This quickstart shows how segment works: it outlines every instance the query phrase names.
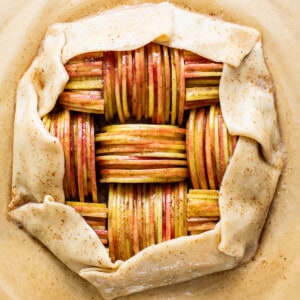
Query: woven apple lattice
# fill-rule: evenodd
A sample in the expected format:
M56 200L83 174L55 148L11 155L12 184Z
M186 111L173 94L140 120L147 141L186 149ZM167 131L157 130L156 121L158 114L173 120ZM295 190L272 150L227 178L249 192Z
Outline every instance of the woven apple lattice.
M50 133L58 138L63 148L65 161L64 190L67 203L83 216L100 238L103 244L108 245L110 256L113 262L118 259L126 260L148 246L189 234L197 234L213 229L220 216L218 205L218 189L236 144L236 138L228 133L219 105L219 83L224 64L214 62L187 51L167 47L152 43L135 50L123 52L98 52L82 54L71 59L65 66L70 78L54 110L43 118L43 123Z
M94 285L105 299L110 299L166 285L233 268L249 260L256 252L261 234L283 165L281 146L273 94L272 81L264 60L260 33L254 29L183 10L166 2L121 8L71 23L55 24L49 28L37 57L22 78L18 87L14 134L12 193L9 215L44 245L69 268Z

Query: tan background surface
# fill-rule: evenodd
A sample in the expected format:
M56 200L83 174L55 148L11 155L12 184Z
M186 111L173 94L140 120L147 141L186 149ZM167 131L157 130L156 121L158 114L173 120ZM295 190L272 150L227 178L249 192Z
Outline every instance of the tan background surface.
M211 275L174 286L157 289L128 297L130 299L226 299L299 299L300 269L300 224L299 220L300 210L300 157L298 153L300 144L299 134L300 130L300 65L298 57L300 46L299 42L300 26L298 15L300 11L300 2L293 0L286 1L276 0L271 1L235 0L196 0L192 1L169 1L202 13L216 15L227 20L255 27L261 31L266 59L275 83L280 127L286 151L286 166L280 182L262 238L258 253L250 263L233 270ZM1 173L0 192L0 299L99 299L96 289L67 269L42 246L8 220L5 214L7 204L10 200L12 137L12 129L14 110L14 97L18 81L34 57L47 26L55 22L70 21L96 12L108 8L107 1L79 0L30 0L0 0L1 5L0 16L0 144L1 149L0 166ZM111 0L108 7L114 6L121 1ZM146 1L127 1L122 3L141 3Z

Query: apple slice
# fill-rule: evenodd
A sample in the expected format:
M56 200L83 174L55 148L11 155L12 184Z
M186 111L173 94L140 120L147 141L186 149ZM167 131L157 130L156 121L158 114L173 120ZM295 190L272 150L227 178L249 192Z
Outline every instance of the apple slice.
M219 86L220 82L220 77L210 77L206 78L190 78L185 80L185 84L187 88L191 88L199 86Z
M90 114L85 114L85 124L86 142L86 164L87 180L88 194L91 194L92 190L91 183L91 159L90 161L91 153L91 136L90 131L91 131L90 127L91 117L90 119Z
M127 98L129 109L129 111L133 112L132 111L132 103L133 85L133 59L132 54L133 56L133 51L127 51Z
M83 114L79 113L76 120L77 122L77 178L78 186L79 200L83 202L84 202L84 193L83 174Z
M152 123L157 123L158 104L158 61L158 53L157 55L158 50L158 46L157 44L153 44L152 47L152 51L153 69L153 76L154 94L154 107L152 119Z
M88 188L87 169L87 155L86 128L85 123L86 125L86 115L84 112L82 115L82 165L83 183L83 188L84 196L87 197L88 197Z
M186 182L181 182L177 185L179 185L179 208L180 214L179 212L180 218L181 229L180 232L180 236L186 236L187 234L187 187L185 183Z
M161 243L163 240L163 189L162 185L159 184L155 186L155 200L157 216L156 223L156 243Z
M175 58L174 49L170 49L171 59L171 99L172 97L171 104L171 124L174 125L176 124L177 114L177 82L176 65Z
M140 105L140 109L139 107L138 114L139 118L136 120L139 121L145 116L146 102L146 78L145 76L146 72L145 53L145 47L142 47L139 49L140 53L140 97L140 101L139 99ZM140 113L140 117L139 115Z
M139 100L138 95L138 90L139 88L137 84L139 73L139 54L137 49L133 51L132 70L132 100L131 98L132 105L132 115L135 119L137 116L137 105L138 105L137 101Z
M104 52L103 63L103 77L104 83L103 88L104 106L104 110L105 120L109 122L112 116L112 108L111 104L112 100L111 97L110 88L111 84L109 76L109 68L108 63L109 65L108 57L108 53L106 52Z
M124 245L124 238L123 229L124 223L123 217L124 213L123 202L123 185L121 184L117 184L116 192L117 204L116 220L117 228L117 241L118 251L118 255L121 260L125 260Z
M77 197L76 178L75 166L75 162L74 135L74 117L73 113L70 113L70 156L70 182L71 198L74 199Z
M115 97L117 113L119 118L120 123L125 123L125 120L122 107L121 96L121 83L122 69L122 65L121 54L119 51L115 53L116 58L115 56L116 62L117 60L114 76L115 74Z
M155 224L156 220L155 215L156 215L155 210L155 186L152 184L150 184L149 187L149 218L150 236L150 245L154 245L155 243Z
M126 52L122 52L122 67L121 65L122 72L121 76L122 84L122 106L123 108L124 118L127 119L130 117L130 111L128 106L127 89L127 71L128 73L127 66L127 56Z
M130 234L131 234L130 230L132 229L130 226L130 215L132 212L129 207L129 197L128 186L130 185L124 185L123 188L123 200L124 204L123 208L124 210L122 211L124 216L123 223L124 238L125 240L124 242L125 254L126 259L129 259L131 256L131 245Z
M142 185L138 184L136 187L136 193L137 211L137 219L139 243L139 249L141 250L145 248L144 241L144 237L145 235L143 225L144 220L143 219L143 212L142 193Z
M167 240L166 235L166 198L165 187L163 184L162 191L162 240L165 241Z
M157 84L157 110L156 123L161 125L164 121L164 112L165 100L163 86L163 78L162 61L160 45L156 45L156 54L155 52L156 58L156 66L157 74L156 72Z
M67 201L64 203L74 208L81 216L86 217L97 219L99 221L98 219L107 219L108 213L108 208L107 208L105 203L95 203L79 202Z
M101 61L87 62L80 62L72 64L68 64L64 66L70 78L74 77L93 76L102 76L102 66L103 64L102 59Z
M210 126L210 110L207 110L206 117L207 123L206 121L205 136L205 149L206 167L207 175L209 186L211 189L215 189L216 188L214 180L214 172L211 154L211 145Z
M198 176L197 178L198 178L199 187L205 189L208 187L206 175L205 151L205 133L206 121L205 110L206 109L202 108L197 111L195 129L194 137L195 151L195 158L196 172Z
M186 98L185 78L184 67L185 67L184 63L183 52L182 50L179 50L179 96L178 115L178 125L182 127L184 115L184 109Z
M97 187L96 175L95 160L96 160L95 155L95 148L94 131L95 133L94 126L94 120L93 116L90 116L90 156L91 180L91 184L92 196L93 202L98 202Z
M190 101L186 101L185 104L184 108L185 110L189 110L197 108L201 108L202 107L214 105L219 103L219 99L211 99L207 100L202 100Z
M144 184L142 186L142 193L143 211L143 228L144 232L143 239L144 247L148 247L150 244L150 207L149 202L148 185Z
M108 235L109 247L109 251L110 257L113 262L116 261L116 254L115 249L116 239L115 218L115 212L114 189L114 185L109 183L108 207Z
M218 123L219 115L221 114L219 105L218 107L217 105L216 108L214 120L214 137L215 151L216 171L216 175L218 180L219 186L221 182L221 178L220 159L220 154L219 135L219 128Z
M67 83L65 87L65 90L102 90L103 88L103 77L101 76L95 76L91 77L81 77L71 78Z
M70 157L70 111L68 110L64 110L64 143L65 147L64 151L65 157L65 175L67 183L69 194L69 198L72 198L73 194L73 192L71 188L71 176Z
M176 72L176 95L177 93L176 99L177 99L176 103L177 119L177 123L180 124L178 123L179 111L180 93L180 67L181 69L180 62L179 49L175 48L174 51L175 68Z
M203 100L218 99L219 97L219 87L217 86L206 86L202 87L198 87L186 88L185 93L185 97L187 102L190 102Z
M171 194L172 190L171 188L171 184L166 184L164 189L165 197L165 213L166 227L165 225L166 230L165 234L166 236L166 240L170 240L172 237L172 203Z
M148 117L151 118L153 117L154 111L154 68L153 64L154 65L152 53L153 44L149 43L147 47L148 53L148 78L149 102L149 110Z
M78 147L77 143L78 135L78 124L77 120L78 116L78 113L73 113L73 138L74 158L74 180L76 187L76 193L78 198L79 198L78 189L78 182L77 178L78 170Z
M164 71L165 77L164 75L165 81L165 119L164 123L169 123L170 115L171 94L171 74L170 63L169 52L168 47L164 46L162 46L163 52L163 61Z
M135 219L134 221L135 216L134 211L134 207L133 190L134 186L132 185L127 184L125 187L125 192L127 200L125 209L125 213L127 213L127 219L126 224L128 224L126 233L129 252L129 257L130 257L136 254L135 250L139 251L135 247L135 241L134 237L135 231L135 223L134 225Z
M214 138L215 132L215 128L214 130L215 124L215 118L217 107L214 105L213 104L210 108L209 121L210 133L211 151L211 160L212 164L213 172L215 187L218 188L219 186L218 178L216 170L216 163L215 144L215 136Z
M132 188L132 193L133 211L133 224L134 228L133 233L133 247L132 245L133 252L134 254L138 253L140 249L139 232L139 221L139 209L138 211L139 205L137 195L138 195L137 190L137 185L130 185Z
M195 146L195 140L194 136L195 128L195 122L196 112L197 111L193 110L190 113L189 118L187 123L186 144L187 159L189 170L191 181L194 188L199 188L199 184L198 183L196 167L195 156L195 150L194 152Z
M223 69L223 64L221 63L190 63L185 65L185 70L186 72L203 71L222 71Z

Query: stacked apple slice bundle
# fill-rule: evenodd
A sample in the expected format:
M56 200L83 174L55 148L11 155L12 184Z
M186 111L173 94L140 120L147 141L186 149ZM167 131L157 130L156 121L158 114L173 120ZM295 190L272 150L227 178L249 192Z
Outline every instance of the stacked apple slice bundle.
M185 109L191 109L204 106L215 104L219 102L219 88L220 78L222 74L223 64L214 62L190 52L184 50L184 60L185 64L184 68L185 74L186 96Z
M104 245L108 245L108 237L107 224L106 226L107 220L108 210L106 204L104 203L94 203L76 202L66 201L66 204L74 208L81 216L85 218L86 221L91 227L99 237Z
M70 112L69 110L54 110L43 117L43 122L50 133L59 139L63 149L65 162L64 190L66 199L79 199L81 202L91 198L94 202L98 202L95 161L94 120L92 114Z
M185 182L170 184L109 184L108 226L109 252L113 261L119 259L126 260L148 246L172 239L173 238L182 236L187 234L186 217L186 199L187 187Z
M219 194L218 190L191 189L190 189L186 199L188 204L187 209L187 220L188 230L189 234L199 234L208 230L213 229L220 218L220 213L218 203Z
M102 133L96 134L95 141L99 143L96 152L96 159L100 176L101 174L100 182L113 183L156 183L184 181L188 176L185 148L185 136L186 130L177 126L171 125L137 124L126 124L124 125L113 125L105 126L101 128Z
M237 137L229 134L223 119L219 105L212 105L208 107L191 110L187 124L186 143L187 157L192 185L194 189L217 189L219 186L235 147L237 139Z

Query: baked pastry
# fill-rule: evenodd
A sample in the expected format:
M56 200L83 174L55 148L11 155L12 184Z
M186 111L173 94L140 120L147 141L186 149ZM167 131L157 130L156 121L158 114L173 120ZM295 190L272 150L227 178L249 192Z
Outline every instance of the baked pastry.
M282 167L282 156L270 76L264 63L259 33L255 30L182 10L166 3L156 5L145 5L120 9L68 24L56 24L50 28L37 57L20 82L17 97L14 148L13 196L10 215L43 243L70 268L95 285L103 296L108 299L159 286L187 280L202 275L232 268L250 259L257 249L258 241L276 186ZM57 99L63 90L69 78L63 64L73 57L83 53L108 50L125 51L139 48L153 41L162 45L191 51L211 60L224 63L219 93L222 113L230 134L239 138L234 154L222 180L219 201L221 219L214 229L198 235L182 237L146 248L125 262L121 261L112 262L99 238L83 218L70 207L64 204L64 193L63 188L64 166L63 152L58 140L48 133L40 119L54 108ZM142 26L146 22L152 26Z

